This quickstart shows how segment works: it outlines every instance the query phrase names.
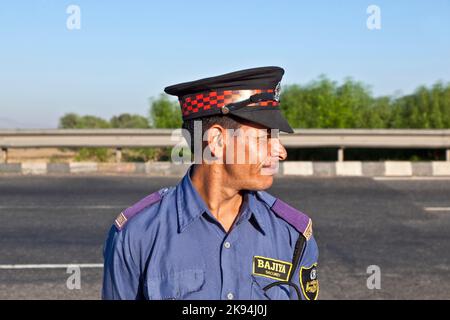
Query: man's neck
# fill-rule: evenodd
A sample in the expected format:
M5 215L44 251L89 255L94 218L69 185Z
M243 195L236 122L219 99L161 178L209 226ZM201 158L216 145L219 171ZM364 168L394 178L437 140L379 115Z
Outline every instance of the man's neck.
M222 165L213 164L211 165L205 165L194 165L191 175L191 179L194 186L207 206L211 213L219 222L227 232L229 231L237 217L238 216L243 199L242 193L234 187Z

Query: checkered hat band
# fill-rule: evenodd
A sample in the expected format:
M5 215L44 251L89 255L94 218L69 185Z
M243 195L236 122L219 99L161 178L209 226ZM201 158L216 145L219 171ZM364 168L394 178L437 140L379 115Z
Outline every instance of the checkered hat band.
M254 94L265 93L273 93L274 89L266 89L262 90L258 89L259 90L228 90L212 91L191 95L187 95L179 98L183 117L190 117L197 113L204 114L213 114L220 110L220 108L231 103L239 102L247 99ZM249 106L256 105L263 107L266 106L275 107L279 106L279 102L272 100L270 101L262 101L255 104L249 104Z

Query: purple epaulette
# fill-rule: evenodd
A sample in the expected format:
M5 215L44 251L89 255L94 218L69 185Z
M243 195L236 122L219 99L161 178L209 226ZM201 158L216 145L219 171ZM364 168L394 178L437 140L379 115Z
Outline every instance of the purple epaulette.
M115 220L115 225L116 227L120 232L128 220L147 207L161 200L162 197L159 191L157 191L147 196L132 206L128 208L121 212Z
M312 237L312 221L307 215L296 209L279 199L276 199L271 208L278 216L287 222L291 225L298 231L303 234L307 241Z

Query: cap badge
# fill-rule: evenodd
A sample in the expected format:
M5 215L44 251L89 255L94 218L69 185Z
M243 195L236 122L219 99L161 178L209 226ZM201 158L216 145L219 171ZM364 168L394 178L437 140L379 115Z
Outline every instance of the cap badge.
M279 81L274 91L274 100L278 102L280 101L280 98L281 86Z

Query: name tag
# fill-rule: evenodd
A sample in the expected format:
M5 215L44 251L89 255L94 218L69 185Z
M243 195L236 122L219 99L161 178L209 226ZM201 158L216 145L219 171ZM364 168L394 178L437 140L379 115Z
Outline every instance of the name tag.
M256 275L266 277L277 280L282 281L287 281L291 272L292 267L292 263L284 261L258 256L253 256L253 274Z

